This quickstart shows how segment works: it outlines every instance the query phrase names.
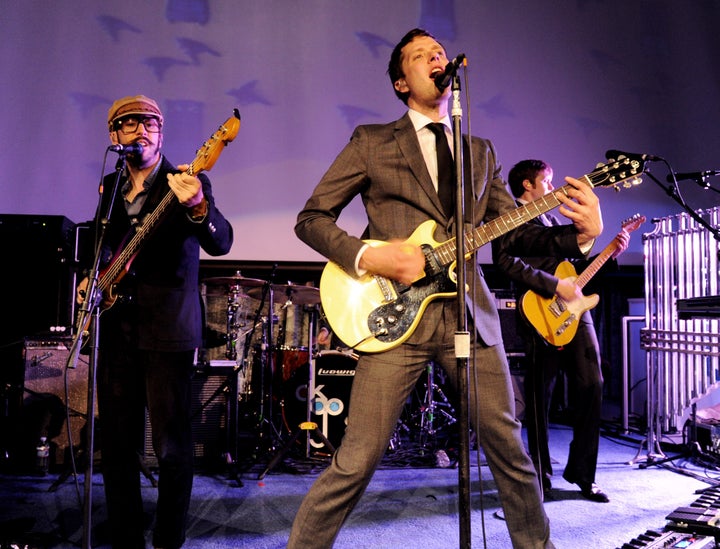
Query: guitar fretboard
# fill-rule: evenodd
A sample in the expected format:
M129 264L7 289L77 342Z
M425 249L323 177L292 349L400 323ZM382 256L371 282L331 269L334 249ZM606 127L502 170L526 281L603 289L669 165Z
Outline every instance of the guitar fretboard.
M560 202L556 195L560 193L567 195L568 184L530 203L521 206L503 215L464 234L464 244L467 251L466 258L478 248L558 206ZM456 260L456 239L452 238L433 249L441 265L448 265Z

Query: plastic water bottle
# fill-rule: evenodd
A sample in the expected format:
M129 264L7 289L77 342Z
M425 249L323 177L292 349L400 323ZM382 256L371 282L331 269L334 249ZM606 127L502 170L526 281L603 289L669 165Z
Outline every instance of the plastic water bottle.
M47 441L47 437L42 436L38 445L36 448L36 469L38 474L43 475L47 475L49 468L49 461L50 447Z

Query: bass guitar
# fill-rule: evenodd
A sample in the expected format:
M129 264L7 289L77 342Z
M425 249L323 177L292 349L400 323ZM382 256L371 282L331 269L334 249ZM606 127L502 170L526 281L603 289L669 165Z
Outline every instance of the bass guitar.
M583 313L595 307L599 301L599 296L595 294L579 297L571 301L567 301L557 296L550 298L544 298L531 290L527 290L523 295L520 301L521 311L524 316L540 335L550 344L558 347L568 344L576 334L580 318ZM619 247L617 236L586 268L579 277L570 261L562 261L556 269L555 276L562 279L569 278L574 279L577 286L582 289ZM637 214L622 223L622 228L629 232L636 231L646 220L645 216Z
M456 292L455 264L456 260L456 243L454 238L441 243L436 242L433 237L437 224L431 219L420 224L405 242L421 247L425 256L425 269L423 275L409 286L381 276L368 274L358 277L350 274L334 262L327 263L321 276L320 295L324 312L333 331L348 347L361 352L372 353L391 349L401 344L410 337L417 326L427 305L434 299L454 296ZM559 205L559 193L567 194L568 184L542 197L505 214L464 234L465 260L480 247ZM621 182L627 187L640 183L639 177L644 170L645 159L641 155L622 154L619 158L600 165L593 171L579 178L593 187L611 186L618 190ZM381 241L367 240L369 246L381 246L388 243Z
M129 271L132 262L139 252L142 245L162 222L171 206L176 200L174 193L169 189L156 208L144 218L141 224L132 230L126 238L122 250L115 255L109 265L101 272L98 282L98 290L102 295L102 308L106 309L112 306L118 297L115 291L115 287ZM236 136L240 127L240 115L238 110L234 109L232 116L226 120L198 150L195 158L189 165L185 172L189 175L196 175L203 171L207 171L211 169L223 150ZM86 330L90 319L88 318L85 326Z

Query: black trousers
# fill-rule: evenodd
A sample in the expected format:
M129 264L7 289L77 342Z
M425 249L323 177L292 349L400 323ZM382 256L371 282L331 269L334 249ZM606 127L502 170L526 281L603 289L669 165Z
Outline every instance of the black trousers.
M147 405L152 432L153 447L158 460L159 470L157 505L153 538L153 546L169 549L178 548L184 543L187 516L193 479L193 451L191 425L191 381L193 362L193 351L173 352L155 352L113 348L101 348L99 352L98 393L102 469L113 549L145 549L143 505L142 501L139 454L143 447L145 424L145 409Z
M528 437L528 449L540 478L551 478L553 471L549 449L549 415L552 395L558 373L562 371L566 374L573 436L563 477L573 482L591 483L595 481L599 442L603 384L598 341L590 312L585 312L580 320L576 335L570 343L560 348L548 344L534 332L525 340L529 342L527 349L528 360L525 381L525 421Z

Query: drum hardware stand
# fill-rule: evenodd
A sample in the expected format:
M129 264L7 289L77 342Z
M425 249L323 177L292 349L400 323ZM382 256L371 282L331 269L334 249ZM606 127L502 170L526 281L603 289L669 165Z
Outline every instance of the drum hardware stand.
M281 460L292 447L303 432L306 434L306 442L305 457L310 459L311 445L311 432L315 434L325 445L328 451L331 455L335 453L335 448L318 427L317 423L311 421L314 403L315 385L315 353L312 351L315 344L314 337L315 317L317 313L317 307L307 307L307 311L310 315L308 326L309 371L306 402L306 420L300 423L297 428L288 440L283 446L272 458L263 472L258 476L258 480L262 480Z
M422 396L418 395L419 404L417 409L405 420L400 419L390 442L390 450L398 450L403 444L403 435L417 441L421 449L435 451L436 436L443 429L456 423L455 410L441 388L435 381L433 362L428 362L426 370L426 379ZM416 432L412 429L417 427L417 438Z
M420 442L421 446L426 447L434 445L436 441L436 436L439 430L456 422L454 415L455 411L442 390L435 382L434 377L434 364L429 362L427 368L427 374L426 389L423 401L420 406L420 410L413 417L420 416L419 426L420 428ZM438 427L437 419L443 419L443 424ZM435 400L436 393L440 400Z
M292 447L301 434L301 433L305 432L309 441L311 431L325 444L331 455L335 452L335 448L318 427L316 423L310 421L300 422L298 427L292 436L275 456L271 460L263 472L258 476L257 480L262 480L279 462Z
M270 276L270 282L264 283L260 302L255 312L252 329L247 332L243 349L243 357L237 361L233 371L215 393L208 402L223 390L227 393L231 386L235 395L229 394L227 400L227 442L228 450L224 456L239 487L243 486L238 473L239 444L238 437L239 424L238 385L238 373L241 368L255 368L248 360L252 339L259 325L261 328L261 349L259 355L260 380L259 393L259 412L258 419L254 427L256 438L254 455L256 459L260 449L265 443L266 438L265 427L269 422L266 413L271 414L272 387L268 386L266 382L266 372L273 367L272 358L268 358L272 337L272 313L273 293L271 281L274 277L276 264ZM266 301L269 301L269 317L261 315ZM231 350L229 341L227 353L234 351L237 359L236 349ZM276 437L280 436L275 432Z
M259 358L260 377L259 382L259 408L256 425L254 426L256 437L253 459L257 460L262 452L274 452L282 437L277 427L273 422L275 418L273 402L274 395L273 378L276 367L272 350L275 348L273 337L274 305L275 301L274 292L272 283L277 265L275 265L268 281L263 285L259 305L256 311L253 331L261 323L263 327L261 338ZM235 433L234 450L234 460L232 455L226 456L230 465L237 466L237 457L239 453L237 432ZM239 424L237 402L235 408L233 416L236 430ZM252 331L246 337L248 338L244 349L244 357L246 358L250 348L249 343ZM268 305L268 316L260 316L266 302ZM243 359L243 363L247 364L247 360Z

